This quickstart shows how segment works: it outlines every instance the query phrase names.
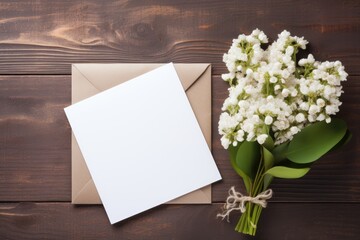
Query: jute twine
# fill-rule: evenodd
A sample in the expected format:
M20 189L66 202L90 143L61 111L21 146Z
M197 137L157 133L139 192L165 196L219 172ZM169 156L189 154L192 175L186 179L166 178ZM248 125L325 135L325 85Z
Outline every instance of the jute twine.
M268 200L272 197L273 193L274 192L270 189L267 190L258 194L257 196L253 197L249 196L245 196L239 192L236 191L234 186L232 186L229 190L229 195L226 200L226 202L224 205L224 212L222 213L217 214L217 217L221 217L223 221L226 218L229 223L229 216L232 211L239 211L243 214L246 210L245 206L246 202L250 202L259 205L264 208L266 208L267 204L267 200Z

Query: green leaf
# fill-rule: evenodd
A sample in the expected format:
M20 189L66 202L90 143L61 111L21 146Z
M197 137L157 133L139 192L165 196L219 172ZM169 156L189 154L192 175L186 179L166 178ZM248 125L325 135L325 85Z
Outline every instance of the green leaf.
M263 152L263 156L265 171L269 169L273 166L274 162L274 157L272 153L264 147L262 147Z
M264 178L264 182L263 191L267 190L274 177L272 175L266 174L265 174Z
M277 165L282 161L286 159L286 152L288 148L289 144L289 142L286 142L279 145L278 145L273 149L272 153L273 153L275 165Z
M290 160L296 163L307 163L315 161L325 154L331 149L343 138L345 134L347 129L346 124L343 120L337 119L333 119L328 125L325 121L315 123L308 126L303 129L300 133L296 134L290 142L286 153L286 157Z
M239 147L236 156L236 165L248 176L254 181L255 177L259 164L261 155L260 150L260 146L256 141L252 142L244 141Z
M311 168L290 168L281 166L277 166L275 167L274 167L265 172L265 174L268 174L274 177L290 179L294 179L303 177L310 169Z
M273 138L269 135L268 136L264 143L263 142L263 146L269 150L270 152L274 147L274 142Z
M344 136L331 150L331 151L336 150L345 145L350 141L352 137L352 133L348 130L347 130L345 135Z
M283 161L282 161L280 165L277 166L282 166L290 168L310 168L314 162L301 164L295 163L287 159Z
M252 185L250 177L247 175L237 166L236 161L236 157L239 146L239 144L237 147L229 146L228 150L230 154L230 161L232 166L235 171L243 180L245 187L248 193L249 192L250 192Z

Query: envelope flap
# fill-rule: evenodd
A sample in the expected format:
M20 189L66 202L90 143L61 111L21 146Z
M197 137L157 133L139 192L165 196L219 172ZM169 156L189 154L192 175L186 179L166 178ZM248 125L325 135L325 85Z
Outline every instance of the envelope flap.
M78 193L74 197L72 201L73 204L79 204L77 203L86 204L96 204L100 202L101 202L101 200L99 196L94 183L92 179L89 179L88 181Z
M182 83L185 90L185 91L189 89L192 84L203 75L206 70L210 65L211 64L175 64L175 68L178 75L181 80Z
M77 143L74 135L72 133L71 143L72 141L72 180L73 178L72 185L72 203L75 204L81 203L82 204L95 204L101 202L101 201L94 183L92 179L82 155L79 147Z
M207 186L192 192L188 194L184 195L169 202L166 203L168 204L189 204L187 203L196 204L206 204L204 203L210 204L211 202L211 185Z
M164 64L73 64L73 67L77 69L90 83L93 86L97 89L101 91L108 89L128 80L136 77L163 65ZM201 63L197 64L174 64L176 71L180 78L184 88L186 90L203 74L210 65L211 64L204 64Z
M89 82L89 81L84 75L81 70L78 69L76 65L72 65L72 89L77 89L80 91L72 91L72 104L73 104L82 100L90 96L94 95L100 91L96 86Z

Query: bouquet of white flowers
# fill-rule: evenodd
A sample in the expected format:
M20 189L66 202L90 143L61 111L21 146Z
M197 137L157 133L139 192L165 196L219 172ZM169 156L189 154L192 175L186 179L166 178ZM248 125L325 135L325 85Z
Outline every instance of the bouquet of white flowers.
M341 82L346 80L348 75L340 61L330 62L323 62L315 61L314 56L310 54L306 57L297 61L296 57L299 49L305 49L308 42L302 38L291 36L288 31L284 31L278 35L278 39L264 50L261 46L268 43L268 39L264 32L256 29L249 35L239 35L223 58L229 72L222 75L223 80L229 83L229 96L224 102L219 123L219 130L223 147L229 150L232 167L242 177L248 196L244 196L231 187L225 207L224 213L218 215L224 218L228 217L231 211L238 210L243 213L236 227L237 231L247 234L255 235L257 224L262 208L266 206L266 200L271 197L272 192L268 187L274 177L285 178L299 178L305 175L310 169L311 164L329 151L347 142L351 136L344 121L330 117L337 113L341 104L339 100L342 90Z

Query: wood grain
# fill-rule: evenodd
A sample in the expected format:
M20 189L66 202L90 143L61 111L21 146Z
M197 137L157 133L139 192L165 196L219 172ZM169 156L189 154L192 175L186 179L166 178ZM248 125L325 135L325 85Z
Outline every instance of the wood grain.
M300 1L284 0L269 1L235 0L131 0L87 0L39 0L35 1L17 0L1 0L0 6L0 239L200 239L247 239L306 240L359 239L360 185L360 125L360 60L360 2L355 0ZM63 111L64 107L70 104L71 87L70 78L70 64L83 62L100 63L121 62L205 62L213 64L213 101L212 106L213 154L223 177L222 181L213 185L213 205L163 205L112 226L109 222L102 206L74 206L69 203L71 191L70 128ZM228 49L232 39L240 33L250 33L255 27L265 31L272 41L282 30L287 29L294 35L303 36L310 42L309 49L301 54L311 51L317 60L341 60L351 77L344 85L343 103L339 116L345 119L354 135L352 141L345 147L328 155L315 164L307 176L298 180L277 180L272 184L275 195L261 218L257 238L250 238L233 232L238 216L233 214L230 224L215 218L227 195L228 188L234 184L239 190L244 190L240 179L230 167L227 153L220 145L217 124L221 106L227 95L227 86L218 76L226 71L221 57Z
M68 201L70 197L70 187L71 180L70 175L70 135L71 131L66 119L63 108L70 103L71 92L70 77L39 76L35 77L16 76L14 77L0 77L0 201Z
M70 104L70 93L71 89L69 76L2 76L0 80L0 188L0 201L70 201L71 188L70 183L70 128L63 111L64 107ZM360 77L350 77L344 87L345 92L341 109L340 116L345 119L354 135L353 140L344 148L325 157L315 165L312 170L305 178L296 180L281 180L275 181L273 187L275 195L272 201L337 202L358 202L360 198L360 163L358 159L360 154L359 129L360 114L358 104L360 100ZM213 135L212 143L213 147L213 154L223 177L222 181L213 185L213 202L224 202L230 186L235 185L239 190L243 190L241 180L234 172L230 166L227 153L220 145L220 137L217 133L217 124L222 103L227 96L227 85L218 77L213 77L212 127Z
M341 239L356 240L360 234L358 214L360 210L360 204L323 204L273 203L265 210L259 223L259 229L256 238L252 238L237 233L233 230L239 217L235 213L230 219L230 223L217 219L216 215L221 208L222 204L202 205L193 205L161 206L114 225L110 225L104 210L102 206L92 206L76 207L68 203L2 203L0 207L0 238L9 240L28 239L133 239L172 239L176 240L201 239L212 240L224 239L228 240L235 239L257 239L296 240L336 240Z
M232 39L240 33L249 33L257 27L264 30L272 40L285 28L295 35L303 36L311 42L310 49L318 60L342 60L350 74L357 76L360 72L360 44L360 6L358 2L346 0L336 1L293 1L289 0L261 1L244 0L240 1L226 0L222 1L210 0L195 1L190 0L140 1L130 1L66 0L62 1L44 0L38 1L14 0L2 0L0 4L0 74L70 74L70 63L91 62L206 62L213 63L215 75L226 72L221 56L228 49Z

